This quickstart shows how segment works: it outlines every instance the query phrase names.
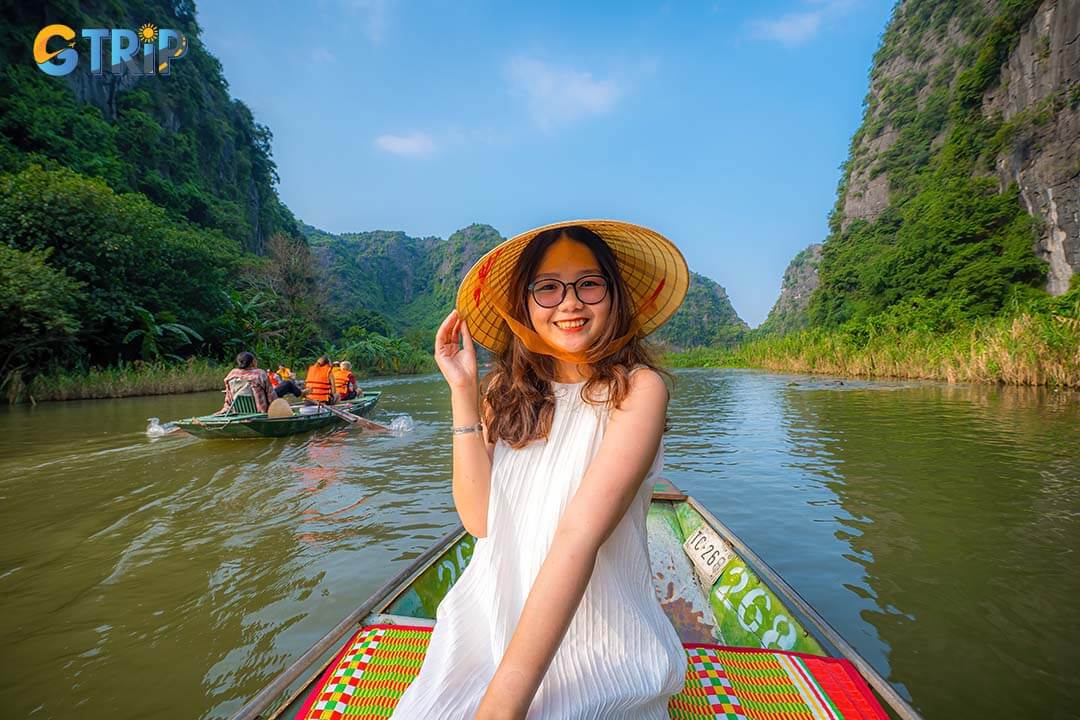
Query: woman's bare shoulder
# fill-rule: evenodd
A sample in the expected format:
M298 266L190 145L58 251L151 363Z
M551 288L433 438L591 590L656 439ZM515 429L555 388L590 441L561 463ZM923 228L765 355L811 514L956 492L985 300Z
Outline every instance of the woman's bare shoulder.
M662 386L666 388L666 384L663 375L657 370L646 365L638 365L629 370L630 387L633 388L641 386L650 387Z
M668 398L668 389L663 377L659 372L645 365L638 365L630 370L629 377L629 389L627 398L632 406L638 406L651 407L658 404L666 405Z

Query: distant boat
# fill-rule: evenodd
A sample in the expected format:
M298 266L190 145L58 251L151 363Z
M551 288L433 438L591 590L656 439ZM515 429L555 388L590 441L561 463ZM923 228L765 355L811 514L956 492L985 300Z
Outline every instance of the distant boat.
M197 437L204 438L231 438L282 437L337 425L345 425L349 423L327 408L311 405L295 405L291 417L269 418L266 413L242 413L193 417L174 421L177 427ZM373 410L381 395L380 391L364 392L362 396L354 400L337 403L333 408L364 417Z
M671 698L668 707L671 718L742 717L725 713L732 702L750 718L805 717L887 720L881 701L901 720L921 720L921 716L801 597L724 525L695 500L662 479L654 486L648 517L649 550L657 596L689 655L686 688ZM288 667L234 716L234 720L352 717L386 717L417 673L434 624L437 606L470 561L476 540L459 525L387 582ZM761 703L779 702L807 702L800 715L789 706L770 713ZM769 687L762 687L762 672L769 673ZM717 696L721 685L731 692Z

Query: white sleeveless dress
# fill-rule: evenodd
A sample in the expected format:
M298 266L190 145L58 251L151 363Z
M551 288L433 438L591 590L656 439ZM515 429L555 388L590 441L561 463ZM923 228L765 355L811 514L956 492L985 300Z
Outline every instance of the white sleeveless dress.
M494 450L488 513L488 535L477 540L471 561L437 608L435 625L421 671L403 694L391 718L407 720L472 720L515 629L528 594L551 545L555 529L599 447L609 415L607 407L588 404L579 397L583 384L551 383L557 404L549 437L516 450L499 441ZM530 706L526 720L668 719L668 697L683 689L687 661L678 634L662 610L653 587L645 522L654 480L663 467L662 445L630 508L599 551L594 571L580 604Z

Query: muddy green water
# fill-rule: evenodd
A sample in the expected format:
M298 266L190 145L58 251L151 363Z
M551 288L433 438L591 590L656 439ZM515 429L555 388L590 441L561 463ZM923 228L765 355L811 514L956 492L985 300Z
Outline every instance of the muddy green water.
M150 440L144 433L147 417L174 418L216 410L221 393L63 403L0 409L0 717L135 719L226 717L322 633L457 522L450 492L449 397L437 376L364 383L384 392L375 420L409 414L416 429L395 438L346 430L277 440L200 440L180 435ZM719 516L793 585L928 718L1076 718L1080 711L1080 395L1042 390L827 380L739 371L680 371L670 412L673 428L666 439L668 476Z

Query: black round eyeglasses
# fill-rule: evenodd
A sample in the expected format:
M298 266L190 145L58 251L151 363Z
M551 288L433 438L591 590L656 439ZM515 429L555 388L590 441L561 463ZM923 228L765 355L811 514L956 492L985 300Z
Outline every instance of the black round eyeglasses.
M573 286L575 294L582 303L590 305L600 303L606 296L608 285L607 279L601 275L588 275L580 278L576 282L566 283L554 278L547 278L535 281L528 285L528 289L536 303L541 307L552 308L561 304L565 297L568 286Z

